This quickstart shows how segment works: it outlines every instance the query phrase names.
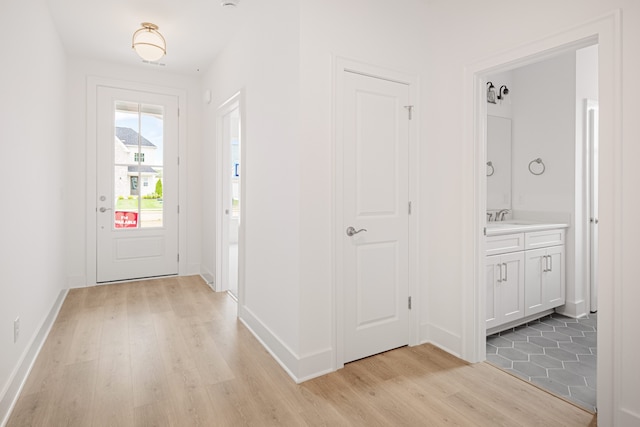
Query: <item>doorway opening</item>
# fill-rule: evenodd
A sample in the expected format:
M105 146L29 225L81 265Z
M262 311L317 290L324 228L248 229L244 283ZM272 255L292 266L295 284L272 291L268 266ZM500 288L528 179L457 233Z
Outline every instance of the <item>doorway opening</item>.
M242 128L240 94L239 93L219 107L217 116L218 132L219 174L219 205L222 211L220 217L218 232L221 237L217 259L218 265L217 269L216 291L226 291L237 300L240 293L241 282L243 229L242 224L243 212L242 179L243 156L242 143Z
M537 61L483 75L486 85L486 213L486 271L484 287L486 293L486 361L592 411L596 410L597 319L595 312L597 259L597 218L597 107L598 89L598 44L572 47ZM499 95L491 94L500 86Z

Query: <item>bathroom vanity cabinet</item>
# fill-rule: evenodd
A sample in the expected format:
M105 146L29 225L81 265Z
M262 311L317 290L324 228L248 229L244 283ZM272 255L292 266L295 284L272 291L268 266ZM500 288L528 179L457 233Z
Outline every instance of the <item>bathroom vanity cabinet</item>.
M486 241L486 327L488 333L493 333L545 315L553 309L564 304L566 288L565 277L565 225L558 225L558 228L545 228L536 223L537 227L515 227L511 230L504 228L488 235Z
M486 284L487 288L486 297L487 301L486 312L487 329L491 328L523 318L525 311L525 301L524 297L525 287L525 262L524 252L520 251L486 257Z

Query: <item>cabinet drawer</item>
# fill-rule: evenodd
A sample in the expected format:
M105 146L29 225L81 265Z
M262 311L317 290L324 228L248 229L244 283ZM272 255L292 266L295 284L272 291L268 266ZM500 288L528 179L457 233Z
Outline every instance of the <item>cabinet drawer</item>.
M523 250L525 245L525 237L524 233L516 233L512 234L495 236L486 237L486 255L493 255L514 252Z
M553 230L548 230L526 233L525 240L525 249L533 249L552 246L563 245L565 242L565 229L551 229Z

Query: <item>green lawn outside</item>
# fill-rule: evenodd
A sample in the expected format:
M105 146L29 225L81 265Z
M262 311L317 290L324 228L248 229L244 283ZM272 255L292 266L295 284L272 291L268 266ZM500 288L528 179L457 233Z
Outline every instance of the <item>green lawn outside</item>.
M116 206L116 210L126 210L130 211L133 210L137 210L138 206L138 199L123 199L121 200L117 200ZM157 199L141 199L141 210L162 209L163 205L162 202Z

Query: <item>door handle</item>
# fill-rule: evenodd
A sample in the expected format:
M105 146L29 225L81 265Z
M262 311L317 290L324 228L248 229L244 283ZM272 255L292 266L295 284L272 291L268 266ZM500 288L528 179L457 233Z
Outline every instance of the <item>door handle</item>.
M553 270L552 257L551 255L548 255L549 265L548 271L552 271Z
M346 229L346 235L350 237L355 235L359 233L364 231L365 232L368 230L363 228L362 229L356 230L354 227L350 226Z
M100 206L99 211L102 213L106 212L107 210L111 210L111 208L101 207Z
M508 281L508 268L506 263L501 264L504 266L504 277L503 281L505 282Z

